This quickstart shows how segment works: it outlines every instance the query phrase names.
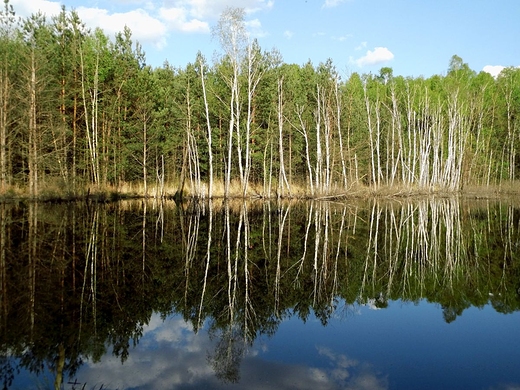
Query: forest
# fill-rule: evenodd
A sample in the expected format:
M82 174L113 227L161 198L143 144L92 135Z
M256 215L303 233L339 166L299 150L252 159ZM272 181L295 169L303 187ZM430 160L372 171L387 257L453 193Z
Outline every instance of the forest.
M200 52L182 69L165 62L161 67L148 66L142 46L134 40L128 27L112 38L99 29L88 30L75 11L66 9L51 19L41 14L19 19L9 1L5 0L0 16L0 197L76 198L96 193L150 196L295 198L300 197L321 198L373 194L458 193L470 188L514 191L520 172L519 152L520 68L506 68L496 78L485 72L475 72L457 54L447 61L447 74L413 78L393 75L393 68L383 67L378 73L342 75L331 59L319 64L286 64L278 49L264 50L246 32L243 8L230 8L224 11L213 31L222 48L211 64Z

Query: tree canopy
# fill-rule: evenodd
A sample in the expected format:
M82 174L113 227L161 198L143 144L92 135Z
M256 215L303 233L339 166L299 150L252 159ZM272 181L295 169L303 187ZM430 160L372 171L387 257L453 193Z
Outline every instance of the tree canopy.
M520 136L518 130L520 99L520 68L506 68L496 79L484 72L477 73L456 54L449 61L446 74L414 78L395 75L392 68L382 67L378 75L353 73L341 78L331 59L319 64L286 64L277 50L266 51L246 34L243 9L227 8L213 31L222 44L222 53L211 65L199 54L182 69L167 64L154 68L148 65L143 50L127 27L111 40L104 31L87 29L75 11L65 10L49 21L41 13L18 21L8 0L0 14L0 195L23 193L36 197L55 193L75 197L90 191L108 189L120 192L133 185L142 195L239 196L341 196L362 188L373 190L396 186L421 191L459 191L469 185L498 186L518 180Z

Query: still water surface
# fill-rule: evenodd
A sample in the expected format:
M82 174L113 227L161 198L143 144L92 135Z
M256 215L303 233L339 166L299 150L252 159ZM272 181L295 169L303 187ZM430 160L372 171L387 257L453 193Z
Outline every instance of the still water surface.
M3 385L9 388L120 389L258 388L297 389L520 389L520 209L511 201L472 202L455 199L424 200L400 202L332 203L175 205L150 202L128 202L98 205L0 205L1 315L0 374Z

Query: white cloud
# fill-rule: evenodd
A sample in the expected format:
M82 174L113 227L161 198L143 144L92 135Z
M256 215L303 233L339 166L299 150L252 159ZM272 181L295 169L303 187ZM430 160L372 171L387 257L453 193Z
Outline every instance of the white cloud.
M357 51L361 50L365 48L366 48L367 44L367 43L368 42L364 41L359 44L361 45L359 45L354 49Z
M141 42L146 42L154 45L159 48L165 47L166 43L167 26L158 19L152 16L146 10L138 9L123 13L114 13L110 14L107 9L79 7L77 11L81 19L90 27L100 27L106 34L111 35L123 31L124 27L128 26L132 32L133 38Z
M223 10L227 7L243 7L248 15L259 11L271 9L274 5L274 0L121 0L116 0L112 3L98 2L103 6L97 7L80 6L76 8L80 17L87 27L92 28L99 27L109 36L122 31L126 25L132 32L133 39L143 43L150 44L159 49L166 47L169 33L175 31L185 33L201 33L210 34L210 24L217 20ZM61 5L59 1L43 0L10 0L18 16L26 17L39 11L46 14L49 18L60 13ZM247 22L251 35L258 37L267 35L258 19L254 19ZM124 6L124 11L113 13L114 3Z
M162 20L163 20L167 23L170 30L175 30L183 32L192 32L209 33L210 29L208 23L195 18L188 20L189 16L187 11L183 8L171 7L173 8L168 8L160 7L159 14Z
M488 73L492 75L492 76L496 78L505 67L500 65L486 65L485 67L484 65L483 71Z
M247 28L250 35L254 37L258 37L258 38L266 36L267 34L262 28L261 22L257 19L253 19L245 22L246 28Z
M59 2L54 1L42 0L11 0L10 3L13 7L17 15L25 17L38 13L40 11L49 17L53 15L59 14L61 10L61 6Z
M374 65L390 61L394 58L393 54L388 48L384 47L377 47L372 51L368 50L365 56L359 58L354 62L360 67L370 65Z
M284 33L284 37L288 38L286 39L291 39L294 35L294 33L292 31L288 30L287 29Z
M192 17L203 20L212 20L217 19L224 9L228 7L238 7L243 8L248 15L262 10L271 9L275 2L271 0L176 0L171 2L176 7L181 7L186 9Z
M337 6L346 1L347 0L325 0L325 3L323 4L323 8L332 8Z
M340 36L333 36L332 39L337 41L342 42L347 40L352 37L352 34L346 34L348 35Z

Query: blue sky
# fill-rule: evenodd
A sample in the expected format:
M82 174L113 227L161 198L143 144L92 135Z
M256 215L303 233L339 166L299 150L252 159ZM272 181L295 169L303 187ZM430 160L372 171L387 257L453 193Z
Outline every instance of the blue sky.
M77 10L82 20L90 27L100 27L111 36L128 25L146 52L147 64L160 67L166 59L174 66L183 67L194 60L199 50L211 61L220 50L218 40L212 37L211 30L225 7L243 7L246 11L246 22L251 37L257 38L263 50L278 49L286 63L304 64L309 60L316 65L331 58L339 71L345 76L353 72L378 73L382 66L392 67L395 75L428 77L434 74L445 74L452 55L457 54L475 71L487 70L491 73L505 66L520 66L520 0L261 0L114 0L110 1L90 0L9 0L18 15L25 16L40 10L50 16L59 12L61 4Z

